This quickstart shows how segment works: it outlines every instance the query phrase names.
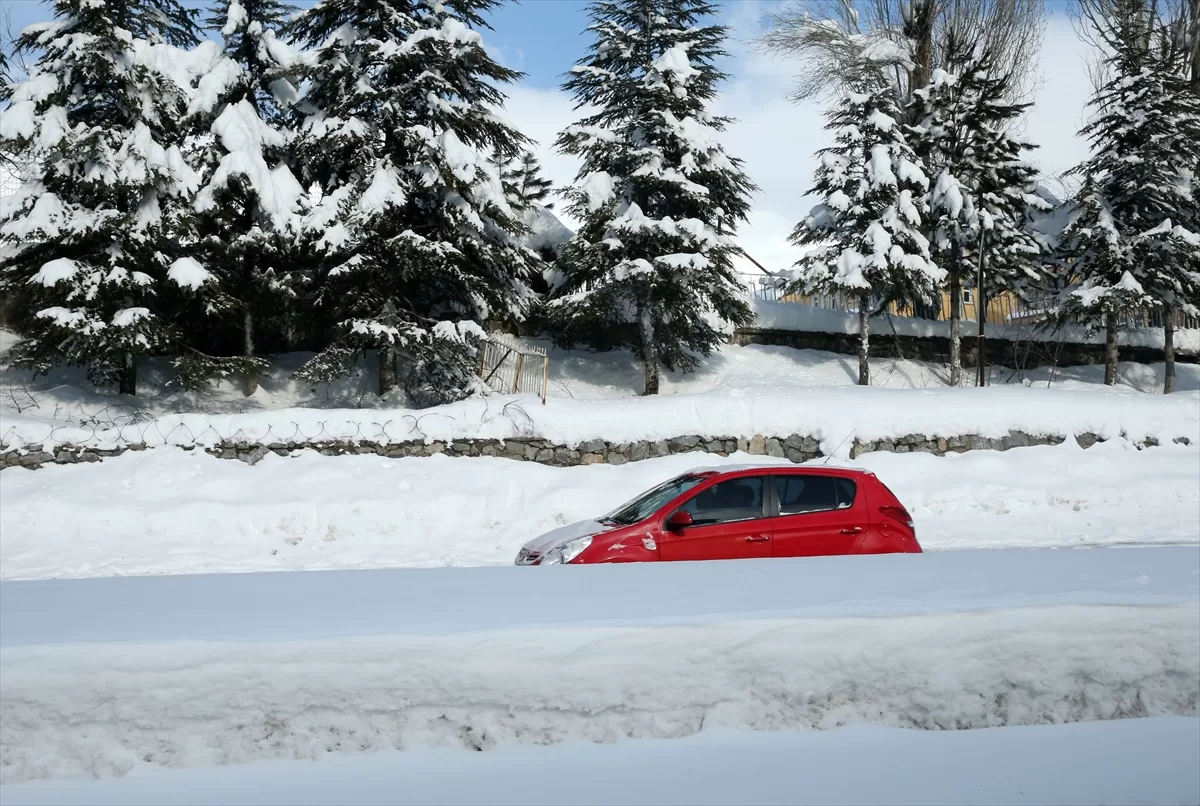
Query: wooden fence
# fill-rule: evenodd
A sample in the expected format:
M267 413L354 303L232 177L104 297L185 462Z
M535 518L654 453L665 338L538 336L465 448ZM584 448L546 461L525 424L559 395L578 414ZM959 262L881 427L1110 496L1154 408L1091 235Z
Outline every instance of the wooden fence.
M530 393L538 395L542 403L546 403L548 384L549 360L545 349L533 346L523 346L507 335L500 333L491 333L482 348L479 373L485 384L496 391L507 394Z

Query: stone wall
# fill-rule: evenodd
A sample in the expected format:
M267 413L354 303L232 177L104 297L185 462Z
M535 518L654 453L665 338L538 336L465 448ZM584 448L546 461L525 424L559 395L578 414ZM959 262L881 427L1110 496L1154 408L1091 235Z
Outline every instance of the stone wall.
M989 338L985 342L987 364L1013 368L1030 369L1041 366L1074 366L1104 363L1104 345L1072 342L1011 341ZM743 328L731 335L731 343L739 345L760 344L819 350L857 356L859 335L808 331ZM871 334L871 357L876 358L900 358L936 362L947 362L949 354L949 339L945 337L897 335L884 331ZM1157 363L1165 361L1162 348L1119 346L1119 360L1128 362ZM978 347L976 335L964 334L962 344L964 366L977 366ZM1176 352L1176 360L1181 363L1200 363L1200 354Z
M784 437L757 435L750 437L706 437L691 434L664 440L617 443L594 440L572 447L533 437L501 440L465 440L429 443L418 441L388 443L352 442L275 443L270 445L227 442L209 447L186 446L177 449L200 450L218 458L242 461L254 465L269 453L287 457L301 450L313 450L328 456L362 454L396 458L444 455L461 457L491 456L563 467L604 463L616 465L675 454L695 452L726 456L736 451L803 462L823 457L818 440L797 433ZM1012 430L1002 438L967 435L948 438L912 435L874 441L853 441L850 453L852 458L875 450L901 453L921 452L939 455L976 450L1005 450L1016 447L1062 444L1066 439L1060 435L1032 435ZM36 469L48 464L69 464L95 462L131 451L148 450L145 444L132 444L122 447L106 449L60 445L48 451L35 444L23 450L0 453L0 469L19 467ZM1080 447L1087 448L1102 440L1095 434L1086 433L1073 436ZM1157 441L1151 438L1137 447L1156 447ZM1190 445L1185 436L1174 441ZM166 445L155 450L176 449Z

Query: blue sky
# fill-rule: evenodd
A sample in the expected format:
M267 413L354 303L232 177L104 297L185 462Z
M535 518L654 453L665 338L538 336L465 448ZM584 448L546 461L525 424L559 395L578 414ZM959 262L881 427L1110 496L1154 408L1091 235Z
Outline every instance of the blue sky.
M729 63L721 66L732 76L717 103L718 112L738 119L723 138L729 153L744 160L748 176L760 187L749 221L738 230L739 242L756 260L773 270L787 269L798 256L786 240L795 223L807 213L814 200L807 195L815 166L814 152L828 143L820 102L793 103L787 99L800 66L754 52L749 41L761 31L765 14L778 8L782 0L726 0L719 5L721 21L731 27ZM505 65L528 73L525 82L508 88L509 99L503 115L540 144L536 151L548 177L559 187L572 183L578 166L573 159L554 152L551 146L557 133L578 119L573 100L558 90L563 75L588 47L586 2L582 0L529 0L503 5L490 17L494 31L485 34L485 43ZM1083 60L1087 50L1062 12L1063 0L1046 0L1056 12L1048 19L1037 77L1040 81L1022 134L1041 147L1033 157L1046 176L1054 177L1081 161L1088 148L1076 135L1085 117L1084 104L1092 91ZM36 0L0 0L17 27L50 18L51 7ZM314 0L301 0L299 7L311 6Z
M506 66L526 72L529 85L541 88L558 86L562 76L585 51L590 40L585 31L588 21L586 11L587 0L526 0L504 4L489 17L494 31L486 36L489 47L499 54ZM3 0L3 4L11 13L14 30L19 30L29 24L50 19L53 6L40 0ZM206 9L210 6L203 2L185 2L186 7ZM314 0L300 0L293 4L298 8L310 7ZM770 5L777 5L784 0L770 0Z

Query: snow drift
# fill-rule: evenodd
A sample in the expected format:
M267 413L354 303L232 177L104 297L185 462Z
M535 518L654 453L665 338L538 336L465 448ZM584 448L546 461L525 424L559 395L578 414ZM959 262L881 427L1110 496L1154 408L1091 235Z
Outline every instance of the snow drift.
M548 747L505 746L488 753L466 753L450 748L351 755L331 754L317 761L268 760L241 766L167 770L142 761L124 778L36 781L0 788L6 805L35 804L106 806L235 803L272 804L515 804L714 804L939 804L959 806L1109 803L1175 804L1200 802L1200 720L1183 716L1103 722L942 732L903 730L863 725L818 732L776 733L707 729L694 736L669 740L642 739L603 745L571 741ZM872 775L862 775L864 759L869 759Z
M495 458L385 458L372 455L328 457L309 451L291 459L270 455L254 467L198 453L172 450L133 452L97 464L63 466L41 471L11 470L0 473L0 579L308 569L453 566L510 564L523 543L556 527L601 514L670 477L699 466L778 461L764 457L686 454L626 464L559 468ZM1139 451L1118 440L1083 450L1075 444L949 455L869 453L850 463L876 472L912 511L921 543L928 552L954 548L1053 547L1200 542L1200 464L1195 447L1169 446Z
M535 397L476 398L424 410L287 409L239 414L166 414L150 421L71 426L33 412L0 414L0 448L13 449L37 443L49 451L62 444L105 449L125 445L211 445L226 441L271 444L346 440L388 444L409 440L504 439L533 435L572 447L593 439L623 442L666 439L691 434L709 437L810 435L820 441L822 453L846 455L854 439L875 440L918 434L934 437L980 436L1001 437L1014 430L1033 435L1071 436L1091 432L1105 439L1125 438L1138 444L1150 437L1163 444L1179 438L1200 441L1200 395L1188 393L1157 397L1106 392L1016 387L908 390L871 387L792 388L765 384L755 388L725 388L705 393L602 400L557 400L545 406Z
M180 767L437 745L485 749L501 744L685 736L710 727L807 730L864 721L893 726L950 729L1198 713L1200 691L1200 553L1190 548L1065 552L1022 551L609 567L350 572L3 583L0 641L0 780L9 783L46 777L122 775L141 763Z

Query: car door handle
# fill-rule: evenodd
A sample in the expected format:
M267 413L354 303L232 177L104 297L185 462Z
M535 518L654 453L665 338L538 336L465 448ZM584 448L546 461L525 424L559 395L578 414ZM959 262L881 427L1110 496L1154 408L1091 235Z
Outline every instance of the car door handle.
M862 527L852 527L848 528L842 528L839 533L848 535L861 533L863 531Z
M757 535L755 536L749 536L745 538L745 542L765 542L770 539L770 535Z

